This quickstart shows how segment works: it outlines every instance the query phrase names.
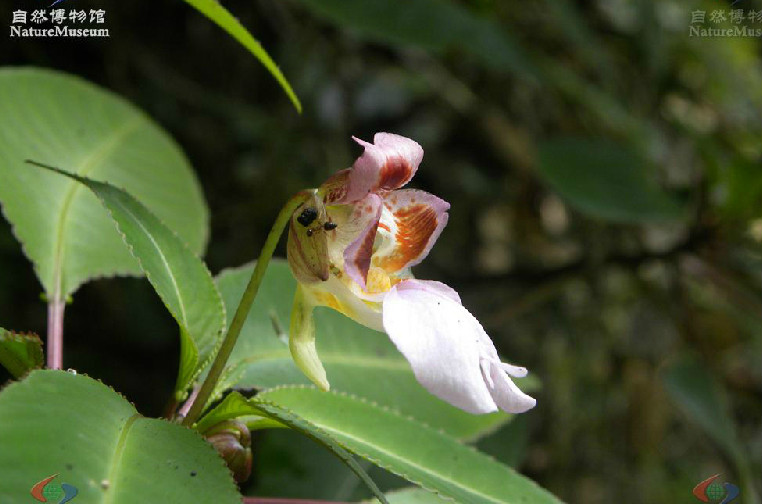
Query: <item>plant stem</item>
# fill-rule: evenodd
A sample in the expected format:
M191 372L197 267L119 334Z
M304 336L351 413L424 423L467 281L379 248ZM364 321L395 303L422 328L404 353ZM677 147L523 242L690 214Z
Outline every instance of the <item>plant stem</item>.
M243 504L347 504L342 501L309 500L301 499L268 498L262 497L244 497Z
M48 316L47 339L47 367L50 369L62 369L63 337L63 325L65 301L57 298L57 295L54 299L48 302Z
M178 415L183 418L187 416L189 410L195 401L198 395L200 389L198 385L193 388L193 389L189 397L186 402L182 406L178 412Z
M183 426L191 426L196 421L211 395L232 351L255 298L267 267L282 233L296 208L314 194L314 190L304 190L292 197L280 211L273 226L268 235L249 282L243 294L227 333L218 351L208 374L195 399L191 398L192 404L187 414L182 421Z

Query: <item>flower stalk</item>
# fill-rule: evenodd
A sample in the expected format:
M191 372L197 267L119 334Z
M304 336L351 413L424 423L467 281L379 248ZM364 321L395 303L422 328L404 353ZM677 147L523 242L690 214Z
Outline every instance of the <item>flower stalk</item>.
M192 403L187 414L182 420L182 426L192 426L199 417L212 394L236 343L241 330L255 299L267 268L283 231L297 208L315 193L315 190L305 190L298 193L289 200L280 211L268 235L253 272L223 341L217 353L207 376L200 388L196 396L189 399Z
M65 302L57 296L48 302L48 316L47 339L47 368L56 370L63 368L63 324L64 316Z

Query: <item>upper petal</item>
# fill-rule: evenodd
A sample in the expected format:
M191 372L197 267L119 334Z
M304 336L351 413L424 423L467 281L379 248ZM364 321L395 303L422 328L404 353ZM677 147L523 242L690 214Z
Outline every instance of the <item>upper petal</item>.
M498 409L489 391L480 367L480 336L484 332L478 321L458 302L445 292L438 292L439 287L427 288L426 282L407 280L395 285L386 296L383 303L383 326L390 338L410 363L417 380L431 393L461 409L473 413L488 413Z
M377 133L372 144L354 137L352 138L365 148L365 152L355 161L351 170L344 170L336 174L327 181L321 189L327 204L344 203L356 201L364 197L369 193L392 190L403 186L412 179L423 157L423 149L417 142L405 137L388 133Z
M374 255L373 264L391 273L416 265L426 257L447 223L449 203L424 191L405 189L392 192L384 196L384 209L379 226L381 235L386 238L379 247Z

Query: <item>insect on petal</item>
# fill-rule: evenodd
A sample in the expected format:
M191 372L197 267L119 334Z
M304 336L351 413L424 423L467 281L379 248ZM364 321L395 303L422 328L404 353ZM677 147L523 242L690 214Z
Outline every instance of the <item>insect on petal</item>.
M329 276L329 263L327 239L323 226L327 218L325 207L317 195L313 196L295 210L290 222L288 235L287 256L290 267L296 278L303 283L313 283L327 280Z

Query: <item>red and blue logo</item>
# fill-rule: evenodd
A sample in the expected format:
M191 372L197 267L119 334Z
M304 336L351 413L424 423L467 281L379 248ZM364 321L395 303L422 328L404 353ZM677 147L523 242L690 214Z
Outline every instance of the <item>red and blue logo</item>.
M717 502L720 504L727 504L736 499L740 493L739 487L734 484L726 482L722 484L715 480L721 475L718 473L706 479L695 486L693 490L693 495L702 502Z
M60 483L52 481L58 476L58 472L40 481L33 486L30 491L31 495L37 500L41 502L52 502L58 504L64 504L74 499L78 493L78 489L72 485L65 483Z

